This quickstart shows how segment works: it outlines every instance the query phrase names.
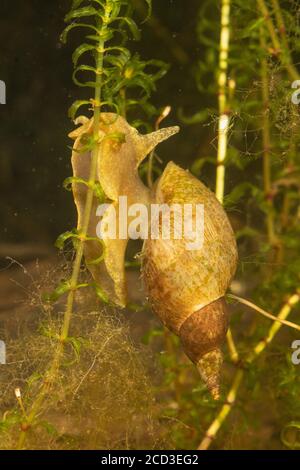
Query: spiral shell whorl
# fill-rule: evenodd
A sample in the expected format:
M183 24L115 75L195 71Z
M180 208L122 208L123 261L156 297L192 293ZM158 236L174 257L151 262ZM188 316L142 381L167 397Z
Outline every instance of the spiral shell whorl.
M199 372L202 379L210 392L213 399L218 401L220 398L220 382L221 370L223 362L223 356L222 352L219 347L207 353L198 361L197 366Z
M202 379L206 384L214 399L218 399L220 394L220 382L221 368L223 361L223 355L220 347L226 338L229 322L229 314L225 298L221 298L191 314L181 327L179 334L183 348L188 357L196 364Z
M179 336L185 352L190 359L191 359L196 365L201 357L210 351L219 347L225 340L229 322L229 316L227 306L224 298L219 299L191 314L181 327L179 332Z

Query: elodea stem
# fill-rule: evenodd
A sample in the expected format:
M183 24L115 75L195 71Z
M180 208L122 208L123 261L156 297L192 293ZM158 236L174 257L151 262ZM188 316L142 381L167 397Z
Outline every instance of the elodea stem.
M74 260L66 308L58 346L55 352L53 360L48 370L45 374L45 379L44 379L37 397L34 401L27 419L23 427L26 431L22 430L20 434L17 446L19 450L23 449L27 434L41 408L46 397L55 381L61 362L61 358L64 351L64 345L68 337L71 319L74 305L75 295L77 289L81 265L83 259L85 239L87 237L94 195L94 186L97 174L97 165L100 154L100 144L97 140L100 121L102 83L102 74L103 66L104 48L106 32L112 7L106 2L104 17L100 29L97 57L96 58L96 68L98 71L95 87L94 129L94 139L97 143L92 151L91 168L89 178L89 183L84 211L82 227L79 227L80 237Z

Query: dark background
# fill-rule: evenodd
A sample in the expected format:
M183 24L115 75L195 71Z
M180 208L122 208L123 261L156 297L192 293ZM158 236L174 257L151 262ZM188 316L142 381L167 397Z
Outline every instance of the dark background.
M71 174L69 146L73 144L67 136L73 125L66 112L74 100L84 96L89 98L89 90L80 90L72 82L72 52L78 44L78 38L70 35L68 45L62 45L59 38L64 26L64 18L71 4L71 0L17 0L13 1L1 0L0 31L0 79L7 83L7 105L0 105L0 239L2 243L27 243L52 244L58 235L76 225L76 217L71 195L62 188L62 181ZM172 113L163 125L181 124L181 133L159 148L159 154L164 161L175 160L186 168L206 147L214 152L210 131L198 125L184 126L178 118L178 111L181 107L188 114L202 109L207 103L200 102L194 78L194 67L203 52L197 43L196 34L196 23L199 4L198 0L153 0L154 21L142 24L142 40L138 42L131 41L130 46L133 50L138 51L143 59L161 59L170 64L170 71L158 84L158 90L151 101L158 106L172 105ZM208 177L208 184L213 185L213 180ZM142 15L137 14L137 19L143 20Z

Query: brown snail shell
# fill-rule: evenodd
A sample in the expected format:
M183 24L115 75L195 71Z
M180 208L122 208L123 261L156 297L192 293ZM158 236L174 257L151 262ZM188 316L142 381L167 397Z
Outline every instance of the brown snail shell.
M197 179L190 174L171 162L167 166L164 172L153 191L152 200L160 204L204 204L204 243L200 250L186 250L186 239L175 239L173 235L170 240L163 240L161 236L156 240L150 238L144 242L142 273L145 286L153 309L167 327L180 337L185 352L197 366L203 379L216 399L219 395L219 381L222 358L220 347L225 338L228 326L228 314L224 297L236 269L237 261L237 251L235 239L230 223L222 206L217 200L214 194Z

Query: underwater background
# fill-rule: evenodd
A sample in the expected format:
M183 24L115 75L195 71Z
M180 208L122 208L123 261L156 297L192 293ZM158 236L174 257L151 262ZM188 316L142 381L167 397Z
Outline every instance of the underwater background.
M248 299L258 307L296 325L290 328L260 315L248 306L229 298L231 329L239 357L233 357L230 343L224 344L225 358L222 375L222 392L220 402L212 399L197 372L184 353L178 337L164 328L147 303L134 255L141 250L141 242L131 242L127 251L127 278L129 301L127 308L119 309L89 290L79 289L74 308L74 317L62 367L58 371L53 391L45 396L36 420L27 426L27 416L41 387L44 373L57 350L57 340L63 316L66 290L61 297L56 290L71 273L74 258L71 243L63 252L54 246L58 236L76 227L77 215L73 199L63 186L63 181L72 174L71 161L72 141L67 135L75 128L67 110L76 99L89 99L86 89L77 87L73 80L72 54L84 35L77 30L65 45L60 39L72 3L65 0L37 1L1 0L0 31L0 79L6 83L6 104L0 105L0 338L6 343L7 365L0 365L0 449L18 448L18 433L28 434L23 449L197 449L300 449L300 366L292 362L293 342L299 340L300 236L300 158L299 105L292 102L292 94L298 87L291 84L300 77L300 3L296 0L276 1L210 0L153 0L151 14L146 20L149 2L132 0L133 15L142 37L137 41L128 36L125 47L144 60L164 61L163 71L151 90L149 100L154 110L143 116L142 133L154 130L157 119L168 105L172 107L161 127L180 125L180 132L158 147L154 173L158 177L170 160L186 169L215 191L218 153L218 125L221 114L230 116L227 147L224 206L236 236L239 252L238 270L231 286L231 294ZM220 110L220 55L221 12L231 5L229 55L226 76L226 109ZM142 116L138 108L129 115L131 124ZM90 275L82 271L82 282L89 283ZM54 303L45 298L45 293L54 292ZM140 170L145 183L146 166ZM140 99L141 91L134 91L136 99Z

